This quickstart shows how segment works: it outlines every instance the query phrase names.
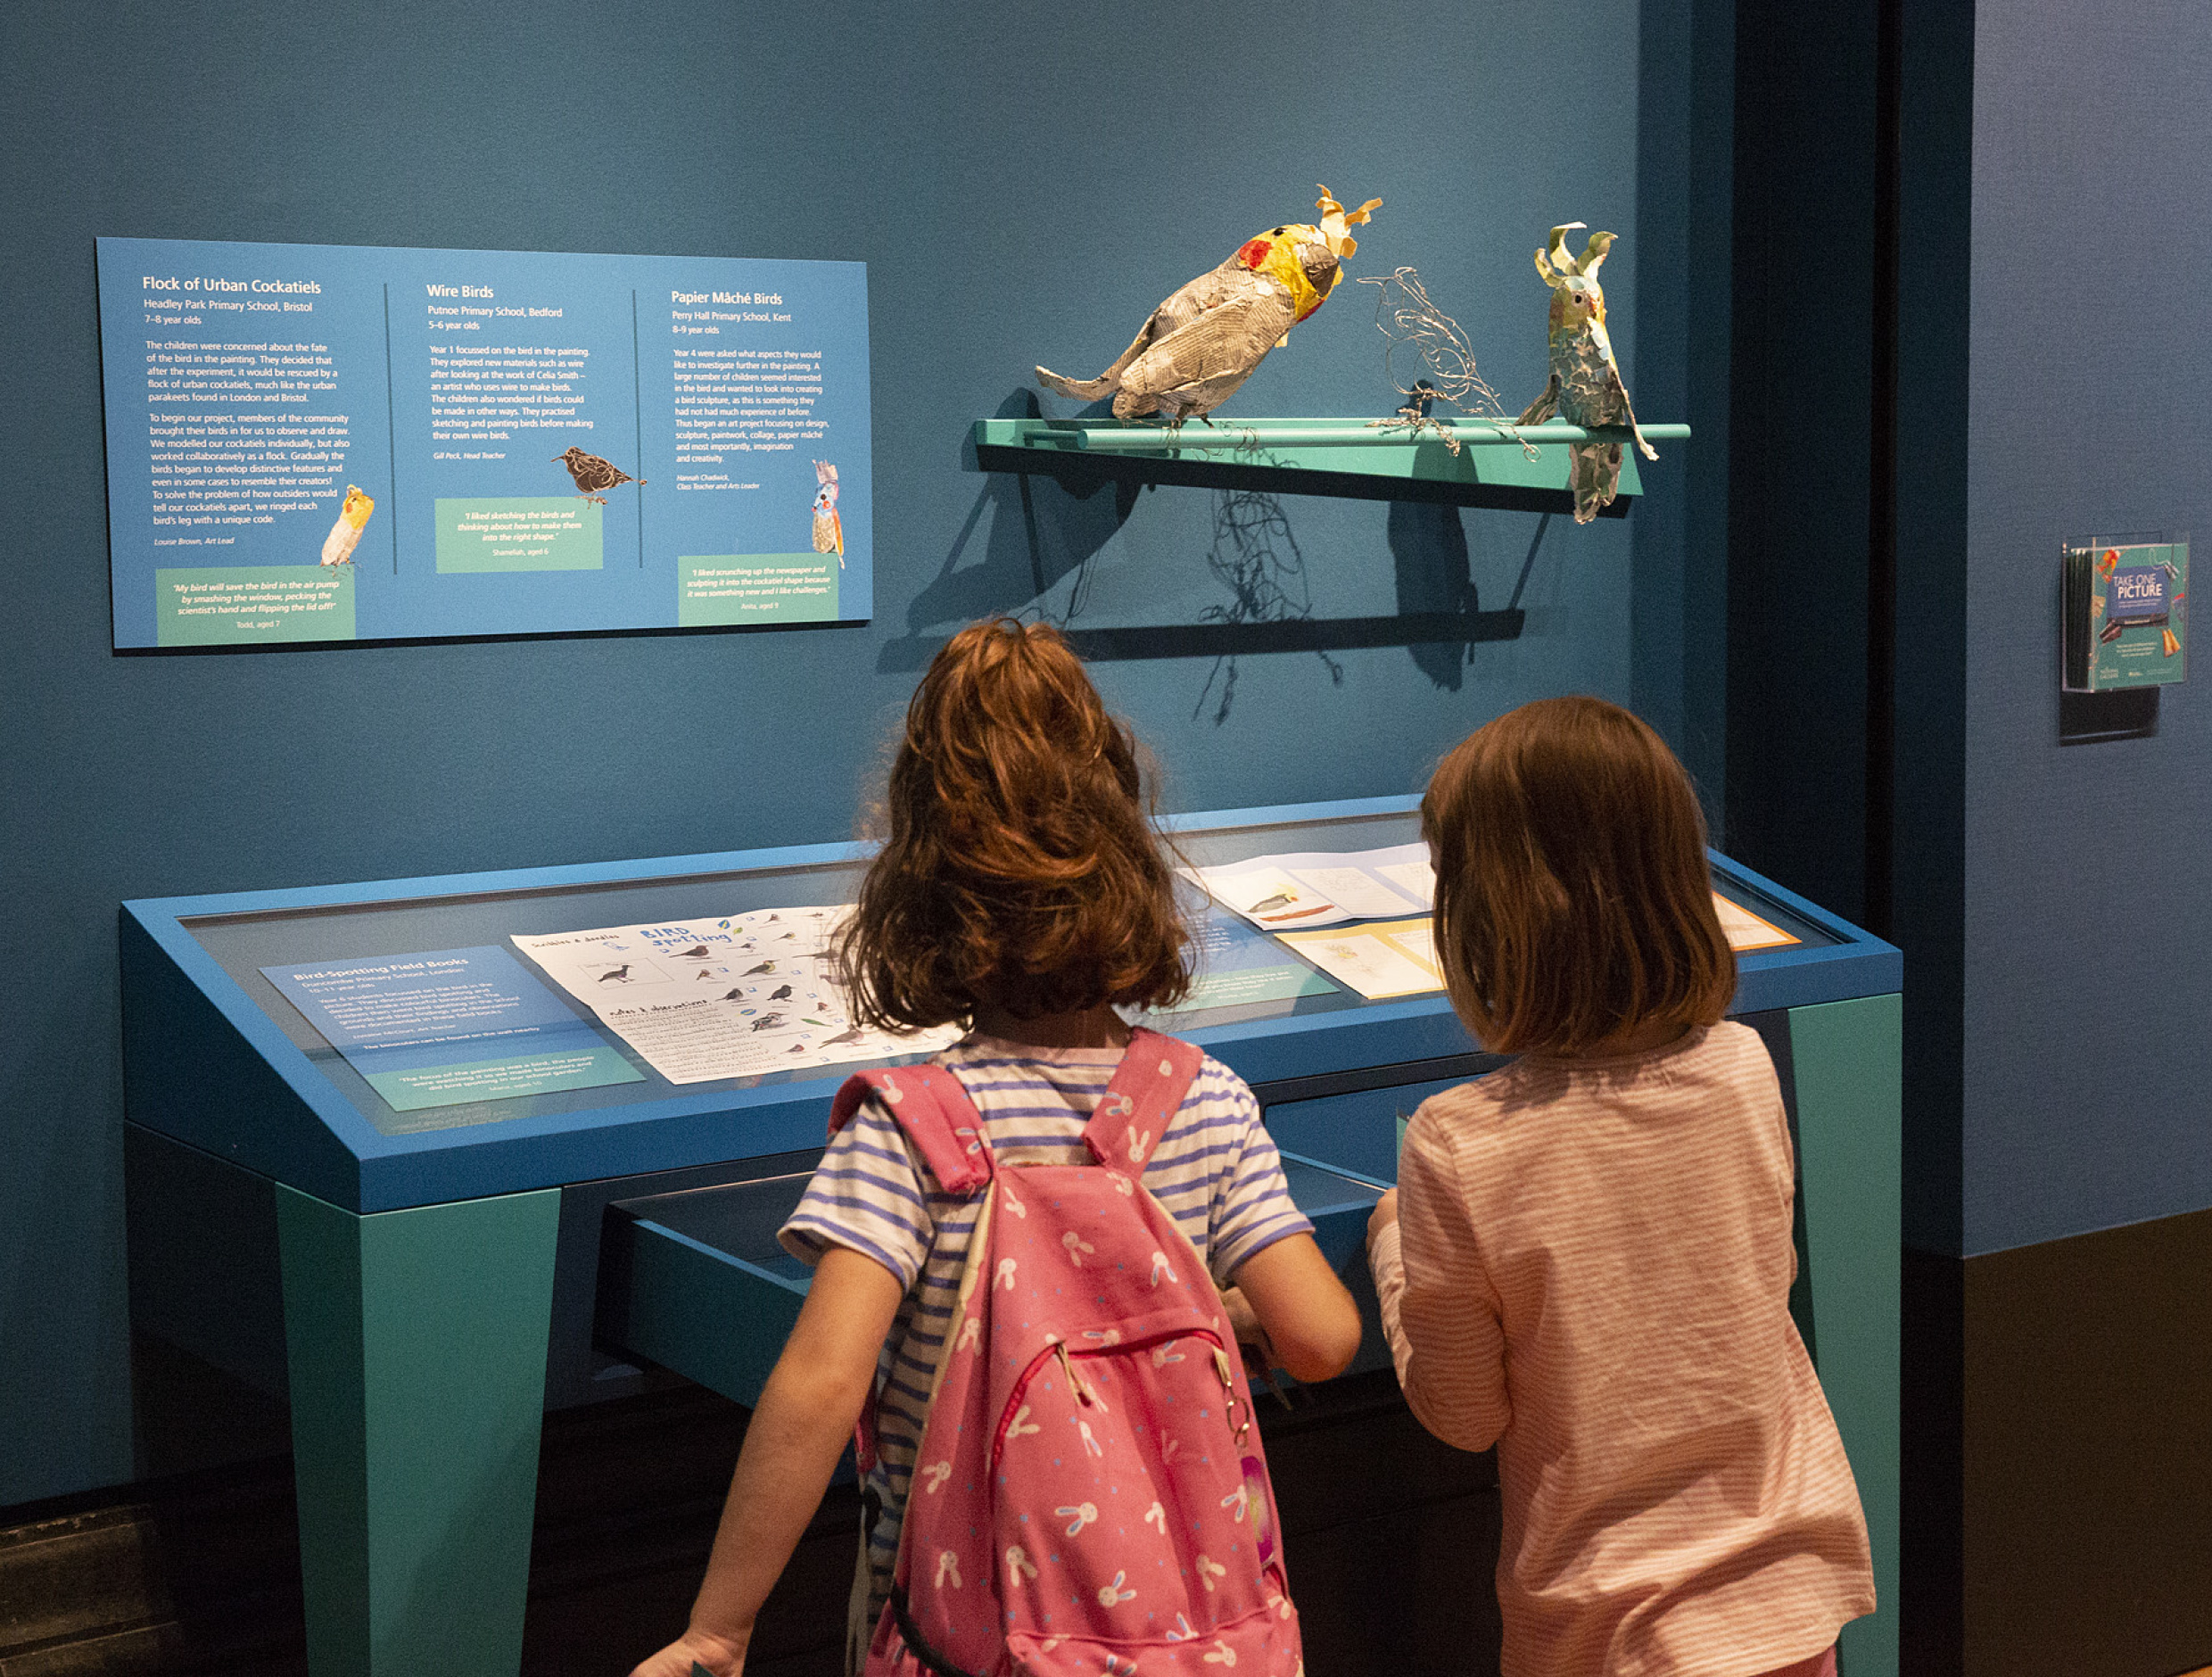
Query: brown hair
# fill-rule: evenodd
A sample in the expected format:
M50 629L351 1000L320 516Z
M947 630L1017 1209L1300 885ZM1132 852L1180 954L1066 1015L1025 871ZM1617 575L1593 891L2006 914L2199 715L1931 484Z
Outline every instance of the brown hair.
M1454 748L1436 772L1422 803L1422 827L1436 860L1436 941L1454 1008L1483 1045L1498 1053L1579 1053L1627 1029L1664 1022L1686 1028L1719 1022L1735 992L1736 964L1713 903L1703 818L1686 772L1656 732L1628 711L1593 698L1538 700L1495 719Z
M1003 618L965 628L937 654L912 698L887 782L887 839L860 887L857 912L834 948L859 1020L882 1029L970 1022L981 1004L1028 1019L1105 1004L1156 1005L1181 1000L1190 983L1182 956L1188 937L1175 904L1173 875L1155 829L1136 740L1106 709L1078 660L1056 630Z

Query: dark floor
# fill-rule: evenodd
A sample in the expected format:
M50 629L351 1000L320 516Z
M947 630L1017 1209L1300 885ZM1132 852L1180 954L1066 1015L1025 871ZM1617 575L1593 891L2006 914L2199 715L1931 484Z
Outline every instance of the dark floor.
M0 1677L305 1677L292 1484L288 1462L275 1459L16 1513L0 1532ZM1491 1581L1499 1517L1492 1462L1439 1445L1412 1420L1386 1369L1301 1393L1292 1411L1264 1404L1262 1419L1310 1670L1317 1677L1495 1673L1498 1632ZM681 1630L706 1555L747 1412L696 1387L549 1416L545 1431L523 1670L525 1677L615 1677ZM838 1677L857 1516L852 1491L834 1487L761 1616L749 1677Z

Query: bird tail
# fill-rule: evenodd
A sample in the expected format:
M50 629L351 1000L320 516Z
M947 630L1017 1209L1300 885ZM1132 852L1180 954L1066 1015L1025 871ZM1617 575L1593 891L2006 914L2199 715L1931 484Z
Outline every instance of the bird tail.
M1090 380L1075 380L1056 374L1039 365L1034 369L1037 383L1046 389L1062 396L1083 401L1097 401L1116 389L1118 384L1118 371L1111 371Z
M1119 389L1122 373L1151 344L1158 319L1157 310L1145 323L1122 354L1096 379L1075 381L1039 366L1034 368L1037 382L1046 389L1075 400L1095 401Z

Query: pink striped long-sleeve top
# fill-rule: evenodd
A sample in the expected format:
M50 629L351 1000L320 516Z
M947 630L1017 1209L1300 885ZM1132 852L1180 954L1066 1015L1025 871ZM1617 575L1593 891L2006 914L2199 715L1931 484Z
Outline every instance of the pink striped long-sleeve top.
M1839 1436L1787 1304L1795 1269L1792 1152L1776 1075L1756 1033L1733 1023L1695 1031L1661 1050L1613 1060L1528 1058L1424 1103L1409 1126L1400 1162L1399 1223L1370 1243L1384 1325L1407 1401L1431 1432L1464 1449L1498 1448L1504 1532L1498 1573L1505 1677L1729 1677L1768 1671L1826 1649L1844 1623L1875 1607L1866 1528Z

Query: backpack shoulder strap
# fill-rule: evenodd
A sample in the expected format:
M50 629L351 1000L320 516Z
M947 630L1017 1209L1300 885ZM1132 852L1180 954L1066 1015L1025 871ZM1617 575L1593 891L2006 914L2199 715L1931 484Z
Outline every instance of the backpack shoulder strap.
M993 1174L992 1156L981 1117L956 1077L944 1067L923 1064L860 1072L846 1080L834 1100L828 1131L834 1137L871 1093L879 1095L898 1126L912 1144L943 1192L958 1194L971 1193L989 1183Z
M1100 1164L1130 1177L1140 1177L1200 1070L1204 1052L1196 1045L1140 1028L1133 1031L1131 1041L1083 1136L1089 1150Z

